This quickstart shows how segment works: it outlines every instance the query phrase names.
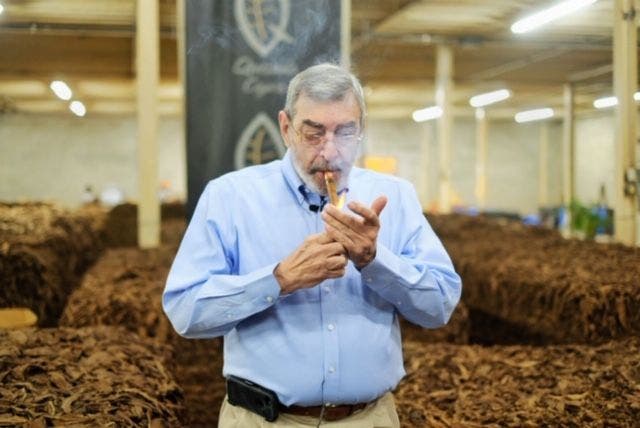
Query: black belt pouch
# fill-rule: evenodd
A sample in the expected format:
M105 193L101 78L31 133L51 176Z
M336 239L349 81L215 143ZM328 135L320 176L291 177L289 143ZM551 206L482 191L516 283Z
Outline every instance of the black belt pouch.
M271 423L278 418L280 404L277 395L272 391L245 379L234 376L228 376L226 383L228 400L230 404L240 406L261 416Z

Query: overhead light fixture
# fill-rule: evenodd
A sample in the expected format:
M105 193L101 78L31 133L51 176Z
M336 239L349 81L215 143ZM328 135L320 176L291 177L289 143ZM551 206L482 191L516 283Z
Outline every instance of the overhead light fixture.
M428 107L423 109L417 110L413 112L412 117L415 122L421 122L435 119L441 117L443 112L441 107L437 106Z
M613 96L608 96L610 97L605 97L594 100L593 105L594 107L598 109L602 109L612 107L618 104L618 102L617 97Z
M554 116L554 110L550 108L542 108L540 109L536 109L524 111L520 112L515 115L515 121L518 123L523 123L533 121L546 119Z
M4 10L4 7L1 3L0 5L0 14L2 14Z
M598 0L567 0L549 8L533 14L514 23L511 27L511 32L518 34L530 31L559 18L567 15L596 2Z
M78 101L74 101L70 103L69 108L74 114L80 117L83 117L86 113L86 108L82 102Z
M613 96L608 96L610 97L605 97L594 100L593 106L598 109L602 109L612 107L617 105L618 101L617 97ZM640 101L640 91L635 93L633 97L636 102Z
M51 82L50 87L55 94L62 100L69 100L72 96L72 92L68 85L65 82L58 80Z
M477 108L486 106L509 98L511 95L510 91L506 89L498 90L477 95L470 98L469 102L471 106Z

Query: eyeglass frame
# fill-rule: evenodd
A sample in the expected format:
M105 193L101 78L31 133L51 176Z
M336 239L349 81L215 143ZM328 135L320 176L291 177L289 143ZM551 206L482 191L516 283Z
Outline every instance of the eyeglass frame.
M357 130L356 136L348 141L340 141L341 137L338 135L336 135L336 131L330 131L326 129L327 128L322 125L324 129L322 136L317 137L319 141L315 142L311 141L303 134L302 130L298 130L294 127L293 122L291 115L288 112L287 115L291 125L290 127L294 132L301 142L306 144L312 147L318 147L327 142L328 140L327 133L332 132L333 136L332 140L336 146L349 146L347 145L358 143L362 141L364 137L361 130L359 126ZM305 125L304 122L301 127Z

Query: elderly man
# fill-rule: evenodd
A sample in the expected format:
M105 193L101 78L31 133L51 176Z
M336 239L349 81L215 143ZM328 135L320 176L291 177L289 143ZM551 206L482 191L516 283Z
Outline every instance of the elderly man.
M361 86L356 77L336 65L322 64L301 71L289 84L285 108L278 116L282 137L289 150L282 160L233 172L211 181L204 190L169 274L163 298L164 309L178 332L188 338L209 338L224 335L224 375L227 379L227 397L221 409L220 427L282 426L395 427L400 426L391 393L404 374L398 315L424 327L434 328L446 324L459 299L462 285L443 246L425 219L413 187L404 180L353 167L364 130L365 103ZM332 192L334 204L326 203Z

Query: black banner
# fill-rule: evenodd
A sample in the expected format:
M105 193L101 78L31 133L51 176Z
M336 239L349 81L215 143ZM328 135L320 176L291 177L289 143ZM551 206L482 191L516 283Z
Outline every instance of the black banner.
M190 218L200 193L208 181L225 173L246 166L268 162L282 156L285 150L279 132L276 113L284 107L288 82L298 72L313 64L324 62L338 63L340 59L340 0L186 0L186 121L188 190L187 211Z

